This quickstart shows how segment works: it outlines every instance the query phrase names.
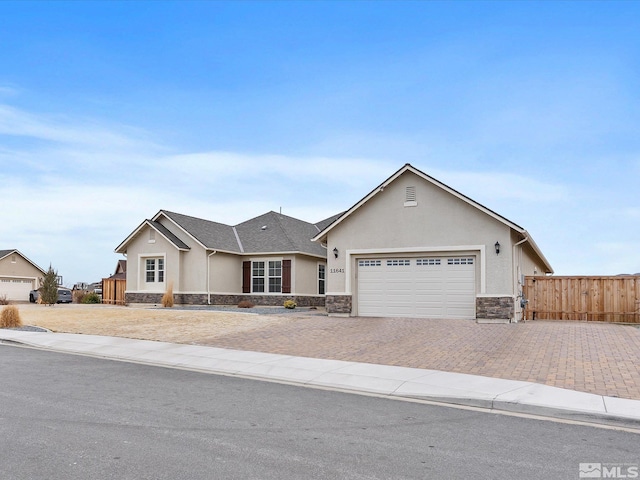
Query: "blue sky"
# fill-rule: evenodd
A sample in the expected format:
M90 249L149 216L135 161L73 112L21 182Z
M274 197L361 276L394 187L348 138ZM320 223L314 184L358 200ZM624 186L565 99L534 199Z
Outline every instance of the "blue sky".
M343 2L195 1L99 2L0 2L0 249L17 248L41 267L54 266L68 284L96 281L112 273L119 258L112 250L142 221L162 208L233 225L272 209L313 222L347 209L407 162L528 229L559 275L640 273L640 9L640 2Z

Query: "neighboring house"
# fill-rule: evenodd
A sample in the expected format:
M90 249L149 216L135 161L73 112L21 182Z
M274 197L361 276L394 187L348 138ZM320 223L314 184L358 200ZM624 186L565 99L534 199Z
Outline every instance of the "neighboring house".
M527 231L516 224L415 168L408 163L315 236L313 240L328 246L326 307L329 314L360 316L446 318L517 321L521 319L521 294L525 275L543 275L554 271Z
M116 253L126 254L126 303L160 303L163 293L172 285L176 304L237 304L244 299L260 305L282 305L286 299L293 299L301 306L324 306L326 259L326 247L310 240L336 217L314 224L271 211L235 226L231 226L164 210L160 210L153 218L145 220L115 249Z
M28 301L30 291L39 288L41 279L45 276L45 271L17 250L0 250L0 297L6 297L7 300L18 301Z

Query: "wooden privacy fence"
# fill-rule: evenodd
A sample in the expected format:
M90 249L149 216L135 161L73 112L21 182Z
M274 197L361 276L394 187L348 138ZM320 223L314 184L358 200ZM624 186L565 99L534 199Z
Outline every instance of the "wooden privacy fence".
M125 305L125 299L126 279L121 279L105 278L102 282L102 304Z
M527 320L563 320L640 323L640 276L618 276L586 277L553 276L549 277L526 277L523 291L528 303L525 310Z

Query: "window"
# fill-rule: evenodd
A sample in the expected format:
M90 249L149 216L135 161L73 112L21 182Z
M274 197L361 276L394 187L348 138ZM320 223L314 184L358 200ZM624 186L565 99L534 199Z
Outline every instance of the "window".
M325 287L326 269L325 265L319 263L318 268L318 292L321 296L325 294Z
M261 261L262 262L252 262L252 291L257 293L265 291L265 262Z
M264 293L267 287L269 293L282 293L282 261L278 260L276 261L256 261L252 262L252 292L257 293Z
M408 259L394 259L392 260L387 260L386 262L387 266L410 266L410 260Z
M417 259L416 261L416 265L421 266L431 266L440 265L441 263L441 259L439 258L428 258L424 259Z
M155 259L147 259L146 262L146 282L150 283L155 281L155 263L156 265Z
M157 282L161 283L164 282L165 271L164 264L164 258L159 258L155 259L151 258L152 259L146 259L145 263L146 267L146 276L145 278L147 283L152 283Z
M381 261L379 260L360 260L358 265L360 266L358 267L370 267L381 266Z
M474 263L474 259L472 258L449 258L447 263L449 264L447 265L473 265Z
M282 261L269 261L269 293L280 293L282 289Z
M158 282L164 282L164 259L157 259L157 266L158 266L157 270Z

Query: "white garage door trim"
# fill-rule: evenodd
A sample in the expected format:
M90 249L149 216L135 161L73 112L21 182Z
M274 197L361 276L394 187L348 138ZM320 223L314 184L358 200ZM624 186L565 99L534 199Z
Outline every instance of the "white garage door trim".
M375 258L358 260L358 316L383 317L446 318L475 319L476 276L475 269L475 256L438 256L436 257L404 258Z
M29 301L29 292L33 289L34 279L30 278L8 277L0 277L0 296L6 296L7 300L16 301Z

